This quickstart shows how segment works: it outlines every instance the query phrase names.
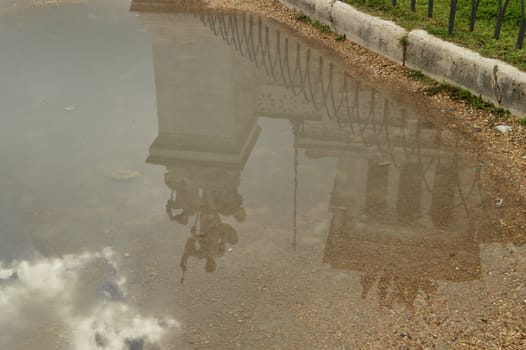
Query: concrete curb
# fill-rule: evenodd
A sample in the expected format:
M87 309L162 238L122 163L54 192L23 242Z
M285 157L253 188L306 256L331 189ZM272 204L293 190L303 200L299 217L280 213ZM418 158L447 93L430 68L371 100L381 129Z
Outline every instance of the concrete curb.
M402 64L404 59L404 48L400 41L408 34L406 30L398 26L394 22L384 20L362 13L346 3L336 1L332 9L332 15L334 28L336 32L345 34L348 39L361 45L397 63Z
M516 115L526 116L526 73L499 60L486 58L475 52L437 38L422 30L413 30L408 35L406 57L406 65L411 68L420 70L425 74L439 81L446 81L452 84L465 88L498 106L508 109Z
M423 73L439 81L444 81L466 89L488 101L509 110L514 114L518 116L526 117L526 73L510 65L498 60L482 57L477 53L437 38L422 30L416 30L409 32L390 21L383 20L360 12L350 5L340 1L328 0L279 0L286 6L303 13L324 24L329 25L337 32L345 35L349 39L396 63L407 65L411 69L419 70Z
M332 25L332 7L334 3L334 0L280 0L285 6L289 8L303 13L325 25Z

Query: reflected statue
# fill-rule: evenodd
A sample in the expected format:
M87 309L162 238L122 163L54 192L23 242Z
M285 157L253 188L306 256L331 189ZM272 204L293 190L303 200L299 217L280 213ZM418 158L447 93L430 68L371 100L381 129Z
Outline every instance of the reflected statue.
M183 255L181 259L181 271L186 272L189 256L200 260L205 258L205 271L212 272L216 270L216 259L224 256L227 243L234 246L238 240L237 231L229 224L221 222L223 217L233 217L238 223L246 220L246 213L242 203L242 198L237 189L240 183L239 172L222 169L199 169L193 168L191 172L196 175L193 179L178 177L173 173L167 173L165 177L166 184L173 190L166 204L166 208L169 218L183 225L188 225L190 218L194 220L190 232L190 236L186 242Z
M191 233L191 237L187 239L184 250L184 254L181 258L181 267L184 272L187 268L188 257L193 257L206 260L205 267L206 272L213 272L216 268L216 258L222 257L225 253L226 247L226 243L233 245L237 244L238 238L236 230L230 225L222 222L218 214L209 213L211 214L201 214L196 217L196 223L192 226Z

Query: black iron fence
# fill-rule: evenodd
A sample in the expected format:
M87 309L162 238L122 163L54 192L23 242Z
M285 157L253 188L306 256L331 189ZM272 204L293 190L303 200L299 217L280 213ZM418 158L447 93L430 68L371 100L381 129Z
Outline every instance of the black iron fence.
M495 0L495 10L496 12L495 27L493 36L496 40L500 38L503 23L508 10L509 10L510 0ZM525 7L525 0L515 0L519 2L520 8L520 12L518 20L518 33L515 47L522 50L526 28ZM458 0L450 0L449 8L448 31L448 35L453 35L455 28L455 20L457 16L458 5ZM481 0L470 0L470 5L469 30L474 31ZM434 15L435 0L427 0L427 16L432 19ZM410 4L409 4L411 11L416 12L417 0L410 0ZM400 6L397 0L391 0L392 6Z

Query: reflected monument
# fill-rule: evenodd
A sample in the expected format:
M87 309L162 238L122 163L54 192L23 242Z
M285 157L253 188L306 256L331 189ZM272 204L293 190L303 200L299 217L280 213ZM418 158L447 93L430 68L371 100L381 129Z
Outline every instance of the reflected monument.
M473 219L483 217L483 196L478 189L479 171L463 155L450 146L454 136L434 126L432 120L407 109L395 98L363 83L346 72L337 58L328 56L305 40L287 35L285 31L247 14L221 14L196 11L185 15L142 13L141 17L152 33L158 112L159 134L151 146L147 162L166 167L165 182L171 193L166 207L169 218L183 225L191 225L191 236L187 241L180 264L184 272L190 257L205 260L205 271L215 271L217 258L224 255L226 244L236 244L238 237L235 227L223 222L224 218L231 217L241 223L246 217L242 196L238 191L241 174L259 135L258 118L277 118L290 120L295 156L295 178L301 170L301 161L309 162L321 158L334 158L337 166L328 211L331 217L323 260L333 268L356 271L361 274L362 296L367 298L376 285L378 303L391 307L398 303L411 309L416 297L432 298L439 280L462 282L481 278L480 233L486 222ZM182 22L194 32L189 36L177 24Z

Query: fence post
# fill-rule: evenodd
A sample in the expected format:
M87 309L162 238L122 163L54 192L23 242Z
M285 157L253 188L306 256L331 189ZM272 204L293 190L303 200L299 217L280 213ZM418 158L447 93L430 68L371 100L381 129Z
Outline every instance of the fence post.
M411 11L415 12L416 10L416 0L411 0L411 6L410 4L411 8Z
M498 13L494 36L495 39L499 39L501 30L502 24L507 7L509 3L509 0L505 0L504 4L503 5L502 0L498 0Z
M525 8L525 0L521 0L521 16L519 32L517 40L516 47L518 49L522 49L526 27Z
M434 4L434 0L429 0L428 3L428 17L431 18L433 17L433 10Z
M452 35L454 30L454 25L457 8L457 0L451 0L450 11L449 21L448 30L448 35Z
M473 31L475 26L476 16L479 4L480 4L480 0L472 0L471 3L471 7L470 26L470 31Z

